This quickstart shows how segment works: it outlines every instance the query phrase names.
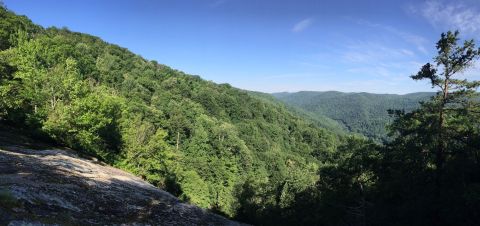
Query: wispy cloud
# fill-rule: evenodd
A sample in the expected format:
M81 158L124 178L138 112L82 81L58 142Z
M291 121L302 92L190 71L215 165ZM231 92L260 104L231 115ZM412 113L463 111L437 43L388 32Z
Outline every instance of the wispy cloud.
M345 45L322 49L319 53L310 55L299 55L292 63L296 64L296 69L285 73L261 74L255 77L258 85L252 85L251 80L247 79L233 83L236 86L260 91L269 92L312 90L319 90L321 91L332 90L351 92L397 93L402 94L412 92L429 90L430 86L427 82L415 82L408 77L417 72L423 64L422 57L416 56L407 50L399 47L390 46L377 40L363 41L349 39L342 41Z
M320 76L325 73L326 74L336 72L341 76L346 76L352 78L380 78L387 81L394 80L409 80L408 76L417 72L422 65L425 57L410 49L407 46L397 45L396 41L394 46L391 42L374 39L363 41L355 40L348 38L340 42L343 44L330 48L323 48L320 53L301 57L294 61L299 70L310 71L315 71Z
M300 21L295 24L292 29L292 32L296 33L304 31L306 29L312 25L314 19L308 18Z
M373 64L369 65L357 65L357 67L353 67L346 70L346 72L353 74L360 75L366 75L369 77L378 78L382 78L386 81L394 82L395 81L400 81L411 80L408 76L416 72L421 65L419 62L414 61L397 63L393 62Z
M341 59L344 63L346 68L346 72L352 75L364 76L376 78L383 77L384 79L391 80L405 79L416 71L421 65L421 63L417 62L418 56L413 51L403 48L393 47L377 42L358 42L347 46L342 50Z
M471 80L480 80L480 61L475 61L471 67L469 68L460 75L460 78Z
M364 63L369 64L388 61L396 61L410 58L415 56L415 53L407 49L399 48L394 48L383 45L379 43L369 42L356 42L356 43L346 46L346 50L343 54L343 59L350 63Z
M427 49L425 45L430 42L425 38L419 35L403 31L398 29L391 26L375 23L370 22L365 20L360 20L357 22L361 25L369 26L370 27L377 28L390 33L399 37L404 40L404 41L413 45L414 45L417 50L424 54L428 53Z
M409 11L423 16L429 23L438 28L454 30L458 29L463 32L476 35L480 34L480 9L474 5L467 5L467 2L451 1L429 0L420 5L409 7Z

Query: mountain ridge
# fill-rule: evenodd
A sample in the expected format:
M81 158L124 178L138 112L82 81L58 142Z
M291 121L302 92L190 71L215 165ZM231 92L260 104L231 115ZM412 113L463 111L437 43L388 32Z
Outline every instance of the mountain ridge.
M436 93L432 92L419 92L404 94L379 94L364 92L351 92L327 91L301 91L291 93L287 92L273 93L271 95L288 105L306 112L314 118L326 117L336 121L345 129L350 132L362 134L370 138L380 141L384 141L387 136L387 129L385 128L392 120L388 114L388 109L404 110L408 112L413 110L419 106L419 102L427 100Z
M0 8L0 39L2 43L0 51L0 123L12 125L65 146L95 157L111 165L142 177L150 183L171 193L182 200L230 217L250 222L272 206L286 208L293 203L296 194L314 185L318 179L318 170L343 141L339 135L322 128L290 111L282 104L252 96L247 92L227 84L217 84L144 58L119 46L108 43L97 37L56 27L44 28L35 25L26 17L19 16L4 8Z
M344 91L331 90L323 91L305 90L301 90L299 91L291 91L271 92L264 92L264 93L276 96L296 94L297 93L328 93L349 94L362 94L383 95L391 95L402 96L406 96L414 94L435 94L436 92L421 91L417 92L411 92L402 94L394 93L374 93L366 91L354 91L350 92Z

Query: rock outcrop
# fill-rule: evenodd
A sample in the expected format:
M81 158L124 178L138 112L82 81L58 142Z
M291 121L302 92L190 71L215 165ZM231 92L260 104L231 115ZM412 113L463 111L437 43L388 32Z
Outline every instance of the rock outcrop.
M166 192L161 190L133 175L93 160L82 158L74 151L63 148L50 148L46 146L33 148L18 135L13 135L0 131L0 225L240 225L240 224L192 205L181 202L177 198Z

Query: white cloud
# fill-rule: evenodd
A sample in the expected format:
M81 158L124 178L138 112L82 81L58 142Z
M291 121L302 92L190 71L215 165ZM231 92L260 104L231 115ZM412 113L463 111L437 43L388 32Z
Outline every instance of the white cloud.
M296 33L304 31L306 29L312 25L313 21L313 19L309 18L302 20L298 22L293 26L292 31Z
M468 68L463 72L461 73L459 77L462 79L475 80L480 80L480 61L477 60Z
M420 68L421 64L417 62L418 58L415 53L409 50L405 49L387 46L377 42L358 42L353 45L350 45L345 48L341 54L342 60L347 67L346 72L352 75L365 76L372 78L384 78L386 81L394 79L406 79L410 75L416 72Z
M343 54L343 59L350 63L357 63L376 64L381 62L392 61L397 61L411 58L415 56L415 53L409 50L400 48L393 48L376 43L370 42L358 42L354 44L347 46L347 50Z
M399 37L405 41L406 42L414 45L418 51L424 54L428 54L427 47L426 49L425 45L430 42L425 38L419 35L414 34L400 30L391 26L384 25L375 23L372 23L368 21L362 20L358 21L359 24L375 28L379 28L380 29L388 32Z
M478 35L480 34L480 9L472 5L466 5L465 2L453 1L449 2L437 0L429 0L416 8L410 7L411 12L419 14L424 17L427 21L437 28L453 30L459 30L466 33Z

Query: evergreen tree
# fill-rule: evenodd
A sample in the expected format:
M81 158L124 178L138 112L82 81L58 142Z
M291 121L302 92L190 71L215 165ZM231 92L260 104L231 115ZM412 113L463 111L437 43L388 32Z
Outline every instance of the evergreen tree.
M410 76L415 80L428 79L432 86L439 88L437 95L427 102L422 103L419 109L407 114L400 111L393 112L397 117L391 127L392 133L396 138L388 147L386 155L387 160L384 164L388 173L383 175L384 194L392 194L384 204L396 206L398 217L401 221L413 220L407 224L454 224L465 221L462 217L469 216L468 220L479 223L480 218L474 209L480 205L478 199L472 198L480 194L479 184L480 163L478 157L480 153L479 138L480 121L478 95L477 89L480 85L479 81L471 81L457 78L480 56L480 49L476 48L473 40L468 40L459 46L459 31L443 33L437 44L438 55L434 59L434 64L426 63L417 74Z

